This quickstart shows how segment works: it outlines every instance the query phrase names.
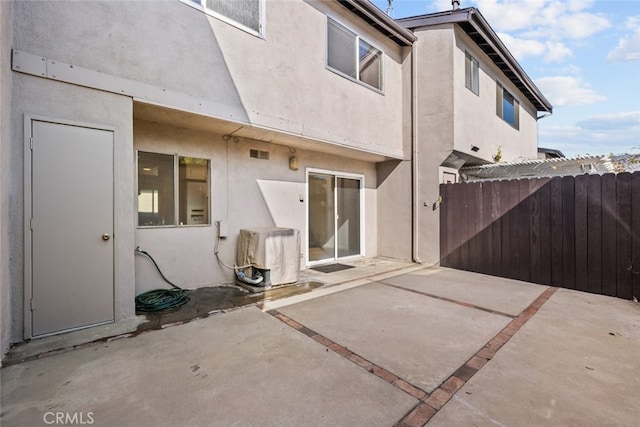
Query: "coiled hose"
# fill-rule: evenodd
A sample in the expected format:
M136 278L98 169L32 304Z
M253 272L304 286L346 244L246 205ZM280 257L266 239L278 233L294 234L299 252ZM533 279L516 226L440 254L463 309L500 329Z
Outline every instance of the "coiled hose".
M189 301L188 290L183 289L176 285L166 278L151 255L139 247L135 248L136 253L146 256L152 263L165 282L172 286L172 289L157 289L145 292L135 297L135 301L136 311L143 312L156 312L173 310L183 305Z

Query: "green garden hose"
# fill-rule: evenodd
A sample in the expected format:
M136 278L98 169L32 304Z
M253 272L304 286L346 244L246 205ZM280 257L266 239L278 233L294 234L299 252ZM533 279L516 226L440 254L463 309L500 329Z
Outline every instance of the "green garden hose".
M173 289L157 289L145 292L135 297L135 301L136 311L143 312L156 312L167 311L176 309L189 301L188 290L183 289L173 283L166 278L151 255L137 246L135 252L143 255L150 259L154 266L165 282L171 285Z

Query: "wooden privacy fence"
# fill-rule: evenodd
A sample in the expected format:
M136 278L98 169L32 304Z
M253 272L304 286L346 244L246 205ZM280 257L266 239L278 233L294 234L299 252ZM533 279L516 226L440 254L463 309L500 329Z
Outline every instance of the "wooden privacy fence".
M440 243L441 265L480 273L629 299L640 298L640 172L631 173L478 182L474 183L442 184L440 190L443 199L440 216Z

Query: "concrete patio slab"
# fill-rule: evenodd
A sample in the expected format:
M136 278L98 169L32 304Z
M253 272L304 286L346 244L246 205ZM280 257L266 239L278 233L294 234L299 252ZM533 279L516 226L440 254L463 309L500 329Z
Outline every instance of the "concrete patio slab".
M137 317L43 338L38 338L12 346L2 363L7 364L16 363L55 353L119 338L123 335L136 334L142 331L162 328L168 324L176 324L207 317L212 314L231 310L241 306L254 305L275 308L356 286L370 282L370 277L385 278L421 269L425 267L411 262L377 257L375 258L359 259L343 263L355 267L347 270L338 271L327 274L308 269L301 271L299 281L294 284L271 289L265 292L252 294L233 284L214 285L195 289L190 295L190 301L178 311L165 314L142 314ZM234 289L238 292L228 292Z
M29 426L44 425L56 417L47 413L77 414L96 426L158 426L173 425L206 426L252 425L305 426L347 425L388 426L393 424L417 403L416 399L371 374L256 308L252 307L174 327L46 358L2 368L2 426Z
M381 280L380 281L416 291L438 296L471 304L488 309L516 316L521 312L548 287L520 281L440 267L430 267L421 270Z
M625 300L560 289L480 371L470 380L427 425L432 426L470 425L485 426L507 425L512 426L544 425L549 426L637 426L640 419L640 402L638 398L640 387L640 305Z
M425 391L430 392L435 388L509 323L510 318L458 305L377 283L366 285L279 309L280 312L331 340Z
M61 353L47 353L40 358L3 367L0 371L1 406L0 423L3 427L47 425L59 415L75 418L75 424L139 426L176 425L202 426L253 425L303 426L328 425L440 426L461 425L529 425L635 426L640 416L640 358L640 305L629 301L438 268L417 269L413 267L355 279L311 292L264 303L264 313L257 304L160 330L126 335Z

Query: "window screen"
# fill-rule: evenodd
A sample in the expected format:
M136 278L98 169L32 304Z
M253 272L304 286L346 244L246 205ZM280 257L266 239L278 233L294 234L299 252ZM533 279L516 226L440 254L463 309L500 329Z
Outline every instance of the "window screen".
M353 78L357 78L356 69L356 36L329 19L328 24L328 56L327 60L328 66L337 70Z
M264 17L262 16L264 12L264 0L180 0L188 4L195 5L199 9L226 22L253 33L262 34Z
M261 29L260 24L260 8L261 10L260 0L206 0L206 8L207 8L236 22L259 33Z

